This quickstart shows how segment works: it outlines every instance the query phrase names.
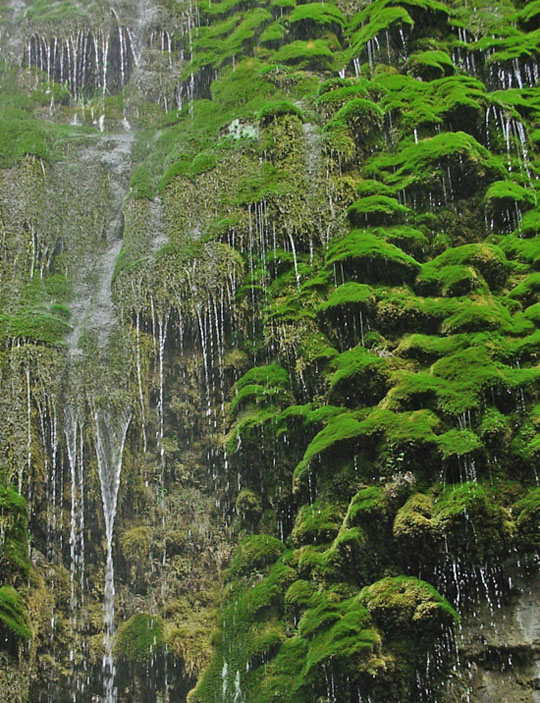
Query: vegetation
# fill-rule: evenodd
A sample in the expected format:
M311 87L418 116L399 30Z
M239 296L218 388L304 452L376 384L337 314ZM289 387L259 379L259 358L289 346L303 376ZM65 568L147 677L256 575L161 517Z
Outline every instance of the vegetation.
M114 657L119 696L143 702L189 698L190 703L251 703L371 700L380 703L476 700L486 679L510 701L521 699L534 684L535 643L513 636L515 588L537 576L540 429L540 322L538 2L405 0L298 2L291 0L159 1L146 17L134 1L104 3L37 1L0 9L0 362L0 696L21 703L57 695L59 700L103 696L103 661ZM116 627L103 618L102 601L112 596L103 566L112 548Z

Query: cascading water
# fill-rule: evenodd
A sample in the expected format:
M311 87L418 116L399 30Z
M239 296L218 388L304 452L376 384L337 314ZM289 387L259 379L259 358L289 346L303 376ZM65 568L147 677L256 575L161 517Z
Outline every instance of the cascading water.
M95 408L94 413L96 440L96 449L105 523L105 530L107 551L105 573L104 599L103 603L105 628L103 666L104 692L105 703L115 703L117 696L115 685L116 672L113 654L113 640L115 628L115 594L113 544L113 534L116 515L122 467L123 450L132 413L130 408L113 408L99 409Z

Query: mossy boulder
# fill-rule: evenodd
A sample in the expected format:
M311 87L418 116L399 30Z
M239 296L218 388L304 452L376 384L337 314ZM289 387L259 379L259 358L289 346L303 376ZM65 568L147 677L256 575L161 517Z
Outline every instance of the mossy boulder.
M116 636L114 648L116 656L121 657L132 663L150 663L156 653L164 649L165 645L164 634L164 624L161 618L150 614L139 613L132 616L119 626Z

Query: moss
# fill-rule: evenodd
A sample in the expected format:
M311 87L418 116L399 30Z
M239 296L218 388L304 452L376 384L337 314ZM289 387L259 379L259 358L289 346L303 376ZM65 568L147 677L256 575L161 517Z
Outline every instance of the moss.
M332 4L314 2L296 6L292 11L288 17L288 21L291 25L300 22L308 21L316 24L327 25L333 25L344 26L346 20L339 8Z
M459 485L447 487L439 496L434 505L433 516L436 529L446 540L453 554L468 562L479 563L483 561L496 559L505 553L511 534L511 527L508 514L493 498L484 486L470 481ZM472 539L463 539L468 533Z
M379 239L375 235L359 230L353 230L350 234L332 244L327 251L326 265L343 264L349 265L351 272L355 272L356 276L361 275L365 280L374 281L402 282L411 280L420 268L417 262L394 245Z
M518 12L517 19L520 25L529 30L534 29L538 22L538 17L540 13L540 0L533 0L527 4Z
M130 529L122 533L120 540L122 551L127 560L136 565L144 562L148 557L153 541L153 536L152 529L147 526L138 526Z
M300 546L304 544L317 544L330 542L337 534L341 526L343 515L343 511L339 506L332 504L325 504L324 501L317 501L311 505L303 506L298 513L293 530L292 529L291 537L295 546Z
M24 581L29 577L31 569L27 529L28 521L27 501L14 488L4 484L0 472L0 564L2 575L2 581L8 580L13 584Z
M254 491L245 488L240 491L235 502L235 508L238 515L240 515L244 522L251 524L256 523L262 515L262 506L260 497Z
M310 68L330 69L334 62L334 55L327 41L323 39L316 39L307 41L297 40L283 46L275 53L274 57L277 63L293 64L299 67Z
M425 636L424 628L430 631L440 629L455 622L459 622L459 616L446 599L441 596L433 586L416 578L408 576L398 576L385 578L363 589L358 598L365 606L376 622L384 629L391 632L395 629L400 630L411 630Z
M259 39L262 44L271 44L279 42L285 37L285 30L282 24L278 22L273 22L272 24L268 25L265 29L261 34Z
M155 654L164 648L165 644L164 637L164 627L162 619L146 613L139 613L132 616L125 622L120 625L115 640L115 655L125 658L128 662L148 663L152 661Z
M451 430L438 436L437 441L443 459L447 459L453 456L465 456L477 452L483 448L483 444L477 435L471 430Z
M433 550L434 536L434 527L432 521L434 497L421 493L414 493L398 511L395 517L393 525L393 533L398 542L406 545L405 549L419 550L423 547L429 551Z
M512 515L515 516L515 520L520 547L529 550L537 550L540 540L539 522L538 520L540 513L540 488L534 488L529 491L525 497L515 503L512 507Z
M466 291L478 286L478 273L484 278L492 289L500 289L505 283L510 272L511 266L504 252L500 247L489 244L468 244L448 249L431 261L423 265L418 278L418 287L420 291L441 292L448 295L459 295L461 290ZM470 273L468 267L474 267L476 275Z
M478 186L486 181L497 179L503 172L500 162L472 136L463 132L454 132L450 140L444 133L430 138L419 140L418 143L405 146L394 155L382 155L374 158L369 168L369 172L380 177L397 191L405 189L412 192L437 194L437 199L443 199L453 188L453 197L460 198L471 193L469 185L465 192L460 184L474 183ZM452 182L445 182L449 171Z
M353 54L358 54L364 47L367 43L376 37L379 33L392 27L411 27L414 23L410 15L404 7L385 7L380 3L376 3L376 6L372 8L367 8L354 16L349 26L352 33L350 39Z
M409 208L399 204L396 199L381 195L361 198L347 208L347 213L353 225L362 225L366 226L381 225L386 225L402 221L410 212Z
M412 73L424 79L432 79L444 76L452 75L455 71L455 67L451 58L446 52L439 50L429 50L412 54L409 60Z
M262 125L266 125L278 117L285 115L291 115L299 117L303 122L303 114L301 109L294 104L288 101L281 101L273 103L267 105L260 110L257 117Z
M302 460L295 469L294 476L295 485L299 486L300 482L305 476L311 460L322 453L331 449L335 452L340 444L358 438L362 433L363 427L353 415L348 413L344 413L330 419L326 427L318 433L307 449Z
M271 364L266 366L253 367L238 380L236 384L236 389L240 390L244 387L251 384L259 384L268 387L279 387L285 389L289 387L290 383L290 379L287 370L278 364Z
M276 538L269 535L262 534L248 537L240 543L235 553L231 563L227 571L229 578L247 575L256 570L264 569L278 560L285 550L284 544Z
M5 648L6 644L10 647L11 643L23 640L29 640L32 636L32 631L29 624L26 608L21 594L10 586L4 585L0 587L0 631L2 644L2 648Z
M365 149L366 144L370 143L380 134L384 113L378 105L370 100L358 97L354 97L348 101L338 110L324 127L324 131L329 134L344 131L354 140L361 149ZM324 102L328 103L328 97Z
M341 354L332 361L332 367L336 369L335 373L331 376L329 384L329 398L330 402L350 407L362 404L373 405L383 397L388 387L388 362L379 356L372 354L360 345Z

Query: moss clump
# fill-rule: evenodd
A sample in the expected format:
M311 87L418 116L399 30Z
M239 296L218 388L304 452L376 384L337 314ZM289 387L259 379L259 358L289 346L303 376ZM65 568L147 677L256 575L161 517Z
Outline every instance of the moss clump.
M239 545L235 553L231 563L227 570L229 578L248 575L255 571L262 570L276 562L285 550L283 543L273 536L263 534L261 535L253 535L243 540Z
M303 506L298 513L293 530L292 529L291 537L295 546L300 546L304 544L318 544L330 542L337 534L341 526L343 515L343 510L337 505L321 501L317 501L311 505Z
M32 638L32 631L29 624L27 611L21 594L11 586L4 585L0 587L0 640L3 649L7 645L9 650L15 643Z
M235 502L235 508L237 513L245 523L255 525L261 517L263 512L260 496L250 489L244 488L239 493Z
M512 507L512 514L515 518L518 541L521 548L536 551L540 543L540 531L539 527L540 507L540 488L534 488L529 491L525 497L515 503Z
M283 45L275 54L274 59L279 63L291 64L298 67L323 70L332 68L334 61L334 54L329 45L328 41L323 39L315 39L306 41L300 40L296 40L288 44Z
M0 577L2 581L9 579L11 583L23 582L28 578L31 567L27 532L28 516L26 500L13 488L3 483L0 475Z
M231 414L237 414L241 408L258 405L265 406L280 404L290 397L290 379L286 369L277 364L266 366L252 368L241 378L237 382L234 387L235 395L231 403L230 410Z
M449 249L424 265L418 277L418 289L422 292L429 292L433 294L440 292L446 295L459 295L467 292L480 285L479 276L483 277L492 289L499 289L505 284L511 269L511 265L502 249L496 245L486 244L468 244Z
M461 131L452 133L451 140L445 133L421 140L417 143L405 146L395 154L387 154L375 157L369 168L370 173L377 176L397 190L407 190L418 195L437 195L437 199L443 200L452 192L453 197L460 198L471 194L470 185L465 189L464 184L474 183L478 186L487 181L494 180L504 172L499 161L471 135Z
M160 617L144 613L139 613L132 616L125 622L120 625L115 640L115 654L133 663L150 663L156 653L164 649L165 645L164 636L164 624Z
M433 586L416 578L407 576L385 578L363 589L360 594L359 599L366 607L376 622L384 629L391 632L395 629L400 630L416 630L425 636L426 631L438 630L459 620L459 616L446 599L441 596Z
M452 554L467 562L478 563L496 560L504 553L511 534L511 527L508 514L489 493L488 489L480 484L469 481L459 485L449 486L440 494L434 504L433 517L436 529L443 539L447 541Z
M362 225L366 226L381 225L387 225L402 221L410 211L409 208L399 204L397 200L383 195L378 195L363 198L354 202L346 211L353 225Z
M260 123L265 126L274 120L284 115L292 115L298 117L303 121L303 114L301 109L294 104L288 101L279 101L267 105L260 110L257 117Z
M429 50L412 54L409 60L412 74L428 80L445 76L452 75L455 71L455 67L451 58L446 52L439 50Z
M394 282L399 283L412 280L421 267L414 259L392 244L379 239L374 235L362 230L353 230L350 234L334 243L328 249L326 261L327 267L338 263L343 264L346 272L352 277L361 277L365 280Z
M341 354L331 362L332 367L336 369L335 373L331 376L329 386L329 399L333 404L353 407L361 404L372 405L379 401L384 395L388 387L388 362L379 356L371 353L360 345Z

